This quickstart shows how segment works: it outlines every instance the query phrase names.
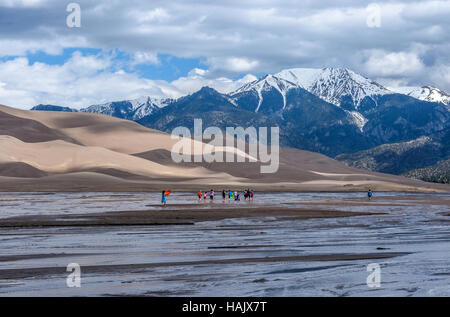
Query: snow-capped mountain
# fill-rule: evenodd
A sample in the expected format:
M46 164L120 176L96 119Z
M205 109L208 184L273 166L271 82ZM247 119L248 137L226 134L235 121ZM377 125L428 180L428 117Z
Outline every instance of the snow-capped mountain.
M422 87L404 87L390 88L399 93L405 94L417 99L425 101L442 103L450 107L450 95L443 91L437 88L430 86L424 86Z
M168 98L156 98L144 97L131 101L135 110L133 116L133 120L138 120L153 113L155 110L163 108L175 101L174 99Z
M298 88L298 85L287 80L277 77L273 75L266 75L266 76L245 85L240 88L234 92L230 94L232 97L245 92L252 92L257 94L258 98L258 104L254 112L258 112L264 100L263 96L263 92L268 92L274 89L282 96L283 104L282 110L286 107L286 94L290 89L294 88Z
M256 112L261 111L265 113L282 113L288 104L298 102L298 97L307 99L302 101L307 104L310 98L303 94L293 94L291 90L295 89L306 91L328 103L340 107L344 97L350 97L352 100L352 106L348 107L342 107L347 114L353 124L357 126L359 130L362 130L367 121L363 114L357 111L357 106L365 97L393 93L376 83L372 83L367 79L353 72L346 69L314 69L299 68L295 69L285 70L273 75L267 75L243 86L234 92L230 94L236 104L248 110ZM296 102L291 98L297 98ZM257 102L252 101L256 98Z
M113 102L97 105L93 105L86 108L80 110L80 112L99 113L117 117L132 120L138 120L146 116L151 115L155 111L166 106L175 100L168 98L153 98L146 96L137 99Z
M280 78L295 84L303 88L330 103L341 106L346 98L350 97L354 110L358 108L362 100L366 97L373 97L381 95L391 94L394 93L376 82L345 68L324 68L320 69L304 68L293 68L284 70L274 75L275 77Z

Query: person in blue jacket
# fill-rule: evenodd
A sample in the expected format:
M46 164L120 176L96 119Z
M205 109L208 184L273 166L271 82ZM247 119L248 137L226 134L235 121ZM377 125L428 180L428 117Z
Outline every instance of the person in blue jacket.
M166 206L166 200L165 189L164 191L163 189L162 194L161 200L162 206Z
M373 195L373 193L371 189L369 189L367 195L368 195L368 199L371 200Z

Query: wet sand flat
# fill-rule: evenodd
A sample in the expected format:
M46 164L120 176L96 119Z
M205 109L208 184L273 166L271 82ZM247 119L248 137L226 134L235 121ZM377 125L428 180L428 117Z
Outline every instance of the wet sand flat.
M42 193L38 197L30 193L0 193L0 286L0 296L303 296L450 296L450 273L447 262L450 249L449 194L380 193L369 203L364 193L257 193L253 202L228 200L198 201L193 193L174 192L170 195L167 208L159 206L160 193ZM368 264L379 264L382 273L381 288L370 289L366 284ZM79 263L81 270L81 288L67 288L68 263Z
M232 218L275 217L282 219L296 220L316 218L332 218L357 216L380 215L380 213L360 212L350 212L331 210L321 210L298 208L289 208L277 206L240 207L232 206L228 207L216 206L191 205L189 209L177 207L161 207L157 210L123 211L69 215L62 215L57 217L45 215L35 215L15 217L4 219L0 222L0 228L52 227L89 226L126 226L171 225L186 225L204 221L215 221Z
M373 259L386 259L404 255L408 253L393 253L385 252L383 253L355 254L320 254L320 255L264 257L260 258L255 257L222 259L197 261L175 262L151 263L128 264L122 265L109 265L83 266L83 272L86 274L120 274L120 273L154 268L169 267L191 266L200 265L222 265L233 264L254 263L287 262L315 262L338 261L370 260ZM51 275L62 275L66 274L66 267L39 267L37 268L13 269L8 269L0 270L0 277L5 280L11 279L38 278Z

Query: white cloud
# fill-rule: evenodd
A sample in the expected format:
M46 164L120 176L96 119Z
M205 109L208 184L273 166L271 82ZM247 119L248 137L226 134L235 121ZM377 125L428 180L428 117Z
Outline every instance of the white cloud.
M77 0L82 9L83 26L79 29L68 29L65 23L65 3L58 0L0 0L0 56L25 56L26 52L42 50L50 54L59 54L65 47L87 47L108 50L119 49L134 56L134 63L158 64L158 55L166 54L178 57L199 58L206 60L209 72L201 78L194 79L187 76L176 82L185 89L195 87L197 82L224 77L231 78L248 73L273 73L285 68L298 67L347 67L368 76L373 76L387 81L398 80L413 85L434 81L442 89L450 91L450 85L444 74L439 76L450 62L450 24L448 18L450 11L450 1L426 0L377 0L381 10L381 24L379 28L368 28L367 23L367 2L349 0L338 2L329 0L300 2L289 0L270 1L266 0L237 1L183 0L124 1L114 0ZM172 93L179 91L177 86L162 86ZM226 87L227 80L222 80L218 86ZM423 46L422 51L415 50L413 46Z
M171 85L175 87L179 90L181 94L186 93L192 93L196 91L205 86L211 87L222 93L227 93L235 90L247 83L256 80L256 76L249 74L237 80L233 80L225 77L213 78L209 78L211 72L206 70L195 68L185 77L181 77L171 82Z
M151 64L156 65L160 63L158 58L157 53L151 52L142 52L138 51L140 52L136 52L133 54L133 58L132 65L145 64Z
M213 70L223 70L238 73L242 73L254 70L260 63L256 60L250 60L246 58L232 57L223 59L219 58L212 58L208 61L211 66Z
M225 93L236 89L245 83L257 79L252 75L248 75L238 80L234 80L223 77L217 78L209 78L209 71L201 69L193 69L186 77L182 77L172 82L150 80L140 77L136 74L126 72L122 69L113 71L111 56L107 55L84 56L76 51L69 60L62 65L49 65L41 63L30 64L28 58L20 57L0 63L0 72L1 76L0 87L0 103L19 108L28 109L38 104L52 104L80 108L95 104L118 100L133 99L143 96L164 97L177 97L194 92L204 86L209 86Z
M155 8L157 9L147 10L142 10L144 11L138 10L132 11L130 12L130 16L136 19L138 22L143 23L153 22L158 21L163 21L167 20L170 16L166 10L162 8Z
M8 7L35 7L44 5L46 2L47 4L47 0L0 0L0 8L1 6Z
M77 108L96 103L114 100L120 100L125 96L137 97L146 94L163 95L163 93L153 81L140 78L136 75L124 72L110 70L111 61L109 56L83 56L77 51L64 65L49 65L41 63L30 64L27 58L18 58L0 63L0 74L2 74L2 84L0 92L0 103L26 109L40 103L71 106Z
M370 52L369 57L364 66L369 75L386 77L391 76L404 76L413 75L423 71L425 66L419 57L415 53L409 52L392 52L388 53L380 50Z
M26 56L27 53L34 53L38 51L42 51L49 55L58 55L62 54L65 47L87 47L88 45L87 41L83 38L78 36L73 36L65 38L61 38L57 40L31 39L25 41L17 39L0 39L0 57L5 56Z
M438 88L443 86L446 87L450 87L450 64L448 65L442 65L438 67L435 68L433 72L431 72L431 74L432 84L433 84L438 87ZM450 89L446 92L449 93Z

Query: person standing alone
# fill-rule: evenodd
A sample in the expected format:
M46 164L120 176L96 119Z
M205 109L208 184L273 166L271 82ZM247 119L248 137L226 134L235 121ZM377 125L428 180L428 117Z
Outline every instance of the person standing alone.
M372 193L371 189L369 189L367 195L368 195L368 199L371 200L373 195L373 191Z
M166 206L166 198L167 200L166 196L165 191L164 189L162 192L162 195L161 200L162 206Z

